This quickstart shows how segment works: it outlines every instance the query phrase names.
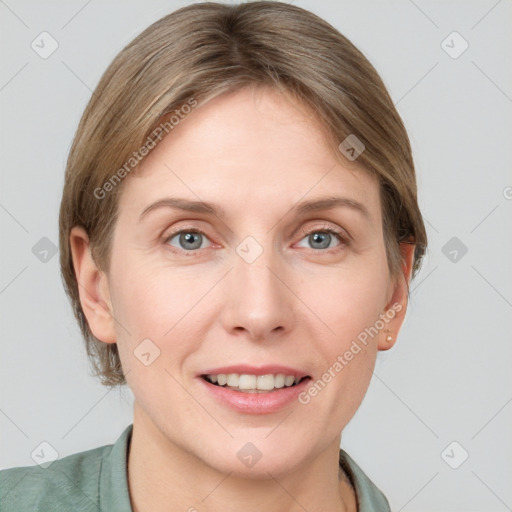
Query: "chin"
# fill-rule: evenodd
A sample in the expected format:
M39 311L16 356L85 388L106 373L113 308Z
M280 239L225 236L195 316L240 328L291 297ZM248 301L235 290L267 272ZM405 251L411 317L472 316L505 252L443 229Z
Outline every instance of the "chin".
M229 441L223 440L213 446L208 446L204 452L198 455L202 462L219 472L242 478L259 479L269 479L271 475L275 477L288 474L296 470L301 463L308 459L308 449L300 439L293 440L289 439L285 446L280 438L276 437L275 441L250 435L246 435L228 439Z

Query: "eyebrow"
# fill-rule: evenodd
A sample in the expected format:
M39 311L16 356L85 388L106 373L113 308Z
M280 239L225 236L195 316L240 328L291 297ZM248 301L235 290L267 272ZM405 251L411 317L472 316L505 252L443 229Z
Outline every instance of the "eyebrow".
M290 211L302 216L307 213L330 210L339 207L348 207L360 213L369 220L370 215L366 207L361 203L355 200L349 198L333 196L328 196L299 203L294 206ZM145 208L139 217L139 222L150 212L156 209L164 207L199 213L208 214L223 218L227 217L224 209L218 205L212 203L200 201L194 201L181 198L174 198L170 197L159 200Z

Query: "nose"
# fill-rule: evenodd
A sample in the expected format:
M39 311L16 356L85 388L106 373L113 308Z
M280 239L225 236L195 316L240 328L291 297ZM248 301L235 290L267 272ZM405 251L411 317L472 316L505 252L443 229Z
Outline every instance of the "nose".
M293 302L294 295L289 288L290 275L269 248L258 256L256 260L249 263L237 254L234 254L234 266L224 284L225 288L224 304L222 310L222 320L225 330L232 335L244 337L253 341L274 341L292 328L295 309Z

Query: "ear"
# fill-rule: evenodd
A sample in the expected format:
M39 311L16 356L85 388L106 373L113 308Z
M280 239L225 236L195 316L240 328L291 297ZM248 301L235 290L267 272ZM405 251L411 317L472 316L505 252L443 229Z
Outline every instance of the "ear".
M108 285L107 275L97 267L90 250L89 238L85 230L81 227L75 225L70 232L70 244L74 268L78 284L80 302L90 329L96 338L106 343L116 343L113 312Z
M402 263L401 268L401 272L397 279L393 280L388 290L388 299L387 304L383 313L383 319L386 323L385 328L379 333L378 346L378 350L388 350L393 347L396 342L399 331L405 318L408 301L408 289L411 278L414 259L414 255L415 245L411 243L400 243L400 250Z

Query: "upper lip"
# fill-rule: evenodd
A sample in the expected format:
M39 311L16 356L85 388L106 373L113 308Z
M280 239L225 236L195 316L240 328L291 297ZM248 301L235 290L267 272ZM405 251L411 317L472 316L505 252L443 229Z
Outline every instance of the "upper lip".
M301 370L281 365L276 365L254 366L242 364L240 365L233 365L222 367L211 368L201 372L198 376L208 375L231 374L246 374L260 376L260 375L277 374L283 374L289 376L293 376L296 378L301 378L309 376L309 374Z

